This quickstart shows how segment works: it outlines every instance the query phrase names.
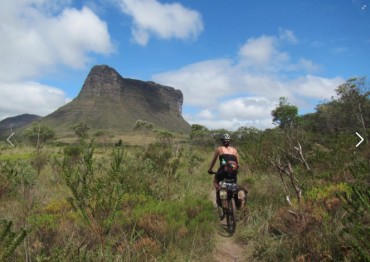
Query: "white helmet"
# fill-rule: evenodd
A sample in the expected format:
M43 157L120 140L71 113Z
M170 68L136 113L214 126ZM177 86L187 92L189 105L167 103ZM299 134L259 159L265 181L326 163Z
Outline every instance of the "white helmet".
M229 141L230 139L230 135L226 133L222 135L221 138L222 141Z

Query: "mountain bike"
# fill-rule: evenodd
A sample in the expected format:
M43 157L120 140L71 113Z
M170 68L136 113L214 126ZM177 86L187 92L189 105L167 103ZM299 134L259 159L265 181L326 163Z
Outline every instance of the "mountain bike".
M221 188L219 191L220 196L222 205L222 210L227 221L227 228L230 234L234 234L236 227L236 204L235 199L237 198L238 192L238 186L234 181L229 179L226 179L221 182L220 181Z
M237 184L234 179L224 179L224 180L220 182L220 187L219 191L221 202L221 206L217 205L220 218L220 220L223 220L226 215L227 226L227 229L230 234L234 233L236 229L236 200L238 196L239 188ZM217 173L213 172L211 173L215 174Z

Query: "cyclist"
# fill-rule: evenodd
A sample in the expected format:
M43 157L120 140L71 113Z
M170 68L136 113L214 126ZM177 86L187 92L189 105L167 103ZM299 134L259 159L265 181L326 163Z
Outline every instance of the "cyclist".
M235 184L237 181L237 174L239 166L239 156L237 151L235 147L230 146L230 135L226 133L221 136L221 140L222 146L218 147L215 151L214 156L210 164L208 171L209 174L212 174L214 172L212 170L218 158L220 162L220 166L214 177L213 183L216 190L216 196L217 204L221 207L221 201L219 193L220 186L219 182L226 178L231 178L235 180ZM244 207L245 193L243 197L244 190L240 195L240 197L238 193L239 202L239 207Z

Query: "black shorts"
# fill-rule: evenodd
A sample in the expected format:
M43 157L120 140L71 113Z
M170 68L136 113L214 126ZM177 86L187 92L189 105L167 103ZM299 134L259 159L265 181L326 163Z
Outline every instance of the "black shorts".
M235 181L236 184L237 182L237 170L236 170L231 173L230 173L227 171L222 167L220 167L215 175L217 182L219 182L225 179L234 179Z

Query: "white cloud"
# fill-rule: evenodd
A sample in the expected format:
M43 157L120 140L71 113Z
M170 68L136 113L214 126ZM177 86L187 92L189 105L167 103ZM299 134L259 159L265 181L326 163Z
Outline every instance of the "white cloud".
M271 101L264 97L239 97L241 98L231 99L221 103L219 107L220 115L221 118L226 119L230 118L233 119L241 119L245 121L250 120L255 120L263 118L269 118L271 110L275 107L275 101Z
M176 38L181 39L195 39L203 29L203 25L202 18L199 12L187 8L178 3L164 4L161 3L156 0L119 0L120 6L123 13L131 16L133 20L132 33L134 41L141 45L146 45L151 35L164 39Z
M198 118L205 119L214 119L215 117L213 113L212 114L211 110L205 109L203 110L201 110L197 116Z
M81 10L73 9L66 9L56 18L51 20L49 24L45 30L48 36L48 42L51 48L64 64L76 68L82 68L88 61L87 52L92 52L104 54L108 54L113 51L113 47L111 43L106 22L101 21L89 8L85 7Z
M316 64L310 60L303 58L302 57L299 61L298 66L297 64L298 69L302 69L308 72L318 72L320 70L320 66Z
M252 38L250 39L241 47L240 52L241 57L246 60L251 62L252 64L263 65L271 61L272 56L277 54L279 52L276 50L275 43L276 39L274 37L266 36L262 36L258 38Z
M1 96L0 111L0 119L16 115L27 113L44 116L53 112L57 108L65 104L68 100L66 97L64 92L59 89L34 82L23 82L21 83L1 83L0 98Z
M188 103L192 105L203 106L209 106L216 105L217 98L228 94L232 94L234 80L233 79L234 70L231 64L232 61L225 59L220 59L218 60L212 60L204 61L186 66L180 69L153 76L154 80L159 83L163 83L170 86L181 88Z
M57 0L53 1L43 0L24 0L20 1L2 0L0 5L0 101L2 114L13 115L20 113L38 113L43 115L55 109L66 101L65 93L58 89L28 81L36 77L42 77L56 69L59 65L75 68L84 67L90 59L89 54L94 53L107 55L114 51L108 31L107 24L88 8L84 7L80 10L70 8L71 0ZM26 93L27 99L21 99Z
M248 39L244 45L239 49L240 66L249 67L249 71L257 73L264 72L276 72L281 70L285 70L286 66L290 59L289 55L285 52L283 52L278 49L279 39L275 37L269 36L260 36L262 37Z
M260 129L270 128L273 127L272 121L270 113L276 103L275 101L271 101L263 97L241 97L238 98L226 100L220 103L216 108L211 109L203 109L197 114L189 115L185 114L184 118L191 124L197 123L206 126L211 129L218 129L223 128L229 130L235 130L242 126L253 126Z
M192 120L187 119L187 121L191 124L199 124L205 126L210 129L224 129L234 131L238 129L239 127L244 126L251 126L255 127L259 129L263 129L270 128L274 127L270 118L263 119L259 119L254 121L248 120L242 121L244 120L234 119L236 118L232 119L215 119L211 120L207 119L190 119Z
M262 36L257 38L251 38L240 48L237 59L218 59L203 61L185 66L179 69L159 74L153 76L154 81L180 89L184 95L184 105L198 109L201 113L185 118L191 123L199 123L211 128L224 128L232 130L244 125L260 128L272 127L271 111L276 105L280 96L287 97L289 102L297 106L303 111L312 110L318 101L329 98L335 93L334 89L345 80L339 77L328 78L312 75L312 71L317 71L320 67L306 58L302 58L297 61L290 61L289 55L278 48L282 43L277 37L269 36ZM293 41L294 32L291 32L289 40ZM300 77L290 77L292 71ZM299 41L294 38L296 43Z
M88 52L107 54L113 52L113 46L111 42L106 23L102 21L89 9L85 7L81 10L70 8L66 8L60 13L53 16L41 5L44 1L31 0L20 2L8 0L4 0L1 4L0 13L0 37L2 40L0 43L0 79L4 80L28 78L41 75L44 70L62 63L75 68L81 68L88 62Z
M320 99L329 99L336 94L335 90L338 86L344 82L344 79L340 77L331 78L331 79L310 75L307 75L302 77L298 78L291 82L291 88L296 90L295 91L296 96L306 97Z

